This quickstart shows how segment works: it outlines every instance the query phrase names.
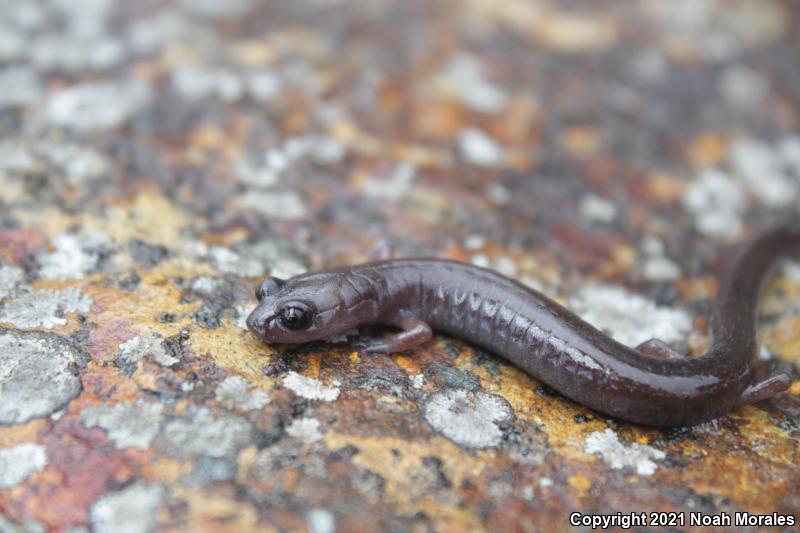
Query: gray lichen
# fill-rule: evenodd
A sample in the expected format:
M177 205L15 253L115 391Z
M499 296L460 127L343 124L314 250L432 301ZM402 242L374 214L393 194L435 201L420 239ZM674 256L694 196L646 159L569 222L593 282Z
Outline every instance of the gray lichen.
M55 250L39 258L41 266L40 275L46 279L62 280L81 279L88 273L95 268L99 260L99 255L96 250L96 246L104 239L98 236L90 239L81 239L71 234L61 234L52 239Z
M230 409L253 410L257 410L262 408L269 403L269 398L267 394L242 378L238 376L230 376L218 385L216 392L216 399Z
M91 516L92 530L98 533L146 533L152 530L156 525L155 512L162 503L165 491L163 487L158 485L150 485L140 482L129 486L118 492L104 495L96 500L91 509Z
M503 432L501 427L512 423L515 418L514 411L508 402L500 396L479 392L473 392L463 389L449 388L430 395L423 405L423 417L433 429L447 438L464 447L477 448L496 446L501 442Z
M87 83L62 89L50 97L45 113L46 120L53 125L84 131L111 129L121 125L149 104L151 97L149 87L140 81L107 81Z
M309 511L307 515L307 520L309 531L312 533L334 533L336 530L336 526L335 515L326 509L318 508L314 508Z
M212 410L206 407L201 407L193 410L188 414L168 423L163 431L163 438L169 453L177 457L188 457L192 455L204 455L217 458L230 456L249 443L252 436L253 426L246 420L229 412Z
M13 295L17 292L20 286L24 283L25 279L24 271L19 267L12 265L0 266L0 301Z
M5 489L10 488L26 479L32 474L42 469L47 463L45 448L41 445L30 443L25 443L9 448L4 448L0 449L0 489Z
M691 316L684 310L658 306L643 296L631 293L621 287L597 285L583 288L570 300L570 307L584 319L599 328L610 333L615 339L630 346L635 346L653 337L668 342L683 341L692 329Z
M252 10L254 3L250 0L232 0L222 3L212 0L180 0L179 5L192 14L210 19L225 18L233 18L242 17Z
M70 287L62 290L53 290L25 291L19 296L8 301L0 311L0 323L9 323L18 328L27 328L42 327L48 329L67 324L65 315L76 312L88 312L92 304L92 300L88 295L83 295L77 287Z
M49 415L59 410L82 390L80 380L71 369L80 359L80 355L76 348L65 340L55 335L33 332L4 331L0 328L0 424L19 424L35 418Z
M314 442L322 438L322 434L320 431L320 424L318 420L313 418L301 418L293 421L286 429L287 434L295 438L308 442Z
M13 67L0 70L0 87L4 88L0 95L0 110L7 109L20 108L37 103L41 97L42 89L41 81L33 70L25 67Z
M284 387L288 388L301 397L312 400L319 400L327 402L333 401L338 398L340 391L338 387L330 387L326 386L320 381L316 379L303 376L295 372L290 372L283 380Z
M120 357L124 362L135 364L142 359L147 356L151 357L153 361L163 366L169 367L178 363L180 360L168 354L164 345L164 338L159 334L154 332L150 332L145 334L137 336L119 345L121 351Z
M118 448L132 447L144 450L148 449L158 432L162 418L163 405L156 403L122 403L111 405L98 405L84 408L81 413L81 419L87 427L100 427L106 431L109 437Z
M632 467L638 475L651 475L657 470L657 464L653 460L660 460L665 458L665 453L649 446L636 443L628 445L621 443L618 436L611 428L604 431L591 433L587 436L585 442L585 451L589 453L598 454L614 469L621 469L625 467Z

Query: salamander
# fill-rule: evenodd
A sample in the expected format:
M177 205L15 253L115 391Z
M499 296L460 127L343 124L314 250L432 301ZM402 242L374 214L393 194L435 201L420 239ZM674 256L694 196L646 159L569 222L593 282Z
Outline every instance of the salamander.
M392 259L388 257L358 265L299 275L286 280L268 276L255 290L259 304L246 320L250 331L267 343L296 344L332 337L367 324L394 326L401 331L384 338L360 338L356 346L364 352L401 352L431 340L432 329L458 337L500 356L571 399L607 415L649 426L693 425L719 417L737 407L766 399L790 387L792 375L780 369L767 373L757 364L757 306L761 288L778 258L800 250L800 220L767 230L740 251L721 283L710 321L712 342L705 354L697 358L679 354L665 343L654 338L634 348L623 345L541 293L493 271L457 261L434 259Z

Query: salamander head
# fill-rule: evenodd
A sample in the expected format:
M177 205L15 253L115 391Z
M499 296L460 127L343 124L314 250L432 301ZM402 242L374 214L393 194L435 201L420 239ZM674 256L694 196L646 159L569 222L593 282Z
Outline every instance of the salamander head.
M352 300L352 295L346 293L347 283L343 278L346 274L339 272L329 272L296 276L287 280L271 277L262 282L256 290L256 294L259 304L247 319L248 328L264 342L271 343L299 344L338 335L357 327L365 317L348 305L348 300Z

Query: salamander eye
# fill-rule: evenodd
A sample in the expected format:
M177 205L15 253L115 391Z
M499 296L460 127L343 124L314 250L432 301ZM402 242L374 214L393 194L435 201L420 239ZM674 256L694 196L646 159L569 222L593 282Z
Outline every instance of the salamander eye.
M297 301L285 304L281 309L279 314L281 322L287 329L294 330L301 330L307 328L312 322L314 314L313 311L307 304Z
M256 288L255 295L259 302L268 296L272 296L278 293L285 283L285 280L274 277L269 277Z

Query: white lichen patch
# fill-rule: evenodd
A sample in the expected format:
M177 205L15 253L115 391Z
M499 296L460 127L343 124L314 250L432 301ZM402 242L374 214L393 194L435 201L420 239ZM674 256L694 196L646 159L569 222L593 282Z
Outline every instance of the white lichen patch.
M86 83L62 89L51 96L45 108L45 118L52 125L83 131L101 130L115 128L122 125L149 104L151 96L148 86L136 80L104 81Z
M463 245L465 249L472 251L480 250L486 245L487 239L485 235L479 234L471 234L466 237L463 242Z
M653 337L668 343L684 340L692 329L691 316L684 310L660 307L643 296L631 293L623 288L604 285L596 285L582 288L569 302L569 307L591 324L613 336L618 341L630 346L635 346Z
M111 162L100 152L85 146L64 142L46 142L35 146L37 154L42 161L55 168L67 183L76 187L84 185L86 180L107 177L111 171ZM84 241L90 248L98 245L105 244L108 240L108 236L100 231L89 235Z
M278 96L283 89L283 80L276 72L268 68L257 68L248 72L245 80L248 92L253 99L258 102L267 102Z
M627 467L632 467L638 475L650 476L657 470L656 460L661 460L666 457L665 453L653 447L636 443L628 444L622 443L616 433L610 429L602 431L593 432L586 437L584 448L587 454L599 454L605 462L614 469L621 469Z
M211 295L219 290L219 289L223 284L223 280L207 276L200 276L191 281L190 286L191 290L199 294L207 295Z
M178 363L180 360L168 354L164 344L164 338L159 334L154 332L150 332L135 337L119 345L120 351L120 357L125 361L135 364L143 358L149 356L152 360L161 365L169 367Z
M712 419L712 420L697 424L691 427L692 432L715 436L723 434L725 430L720 421L722 419Z
M611 223L618 216L618 210L615 204L607 199L597 195L591 194L587 194L580 200L579 211L582 217L587 221L603 223Z
M235 171L241 183L249 187L259 189L271 187L277 183L279 178L278 173L268 166L260 166L247 161L243 161L236 165Z
M121 403L110 405L103 404L84 408L81 413L81 419L86 427L100 427L106 431L109 437L118 448L126 448L130 447L145 450L149 448L158 431L162 419L163 405L156 403L139 403Z
M92 303L91 297L84 295L77 287L70 287L62 290L50 290L26 291L16 298L8 300L5 305L0 311L0 323L9 323L18 328L23 329L39 327L50 329L67 324L65 316L71 313L79 312L84 313L90 310Z
M795 205L800 197L800 140L795 136L788 136L775 142L768 143L754 138L744 137L734 139L728 146L725 171L718 169L710 169L701 174L685 191L683 197L684 207L694 215L697 229L706 235L725 238L735 237L742 226L742 218L747 207L746 192L768 207L779 209Z
M97 245L98 239L94 238L86 241L79 239L76 235L68 234L57 235L52 240L55 251L39 257L40 268L39 273L44 279L61 280L81 279L88 273L95 268L99 260L99 254L91 250Z
M256 304L248 304L246 305L237 305L234 309L234 324L238 327L244 330L248 330L246 321L248 317L256 307Z
M388 179L382 179L374 177L369 177L361 182L361 190L363 194L372 198L393 201L399 200L405 196L409 192L416 177L416 167L407 163L398 164Z
M185 64L179 64L172 70L171 82L176 91L185 98L196 99L208 97L217 97L225 101L232 102L239 100L245 95L245 87L242 78L235 72L225 68L205 65Z
M295 438L308 442L314 442L319 440L322 438L322 434L320 430L320 424L318 420L313 418L302 418L291 421L293 422L285 429L287 434Z
M290 389L299 396L311 400L319 400L329 402L336 400L340 393L339 387L328 387L322 382L316 379L303 376L295 372L290 372L283 380L283 386Z
M671 281L676 279L681 275L680 267L670 259L666 257L650 257L645 260L642 268L643 276L650 281Z
M470 257L470 263L476 266L483 268L489 268L491 264L490 259L486 255L482 254L476 254Z
M719 82L719 89L730 108L739 111L751 112L757 109L769 95L771 88L771 84L769 79L757 71L740 65L735 65L725 69L722 73Z
M218 386L215 393L216 399L230 409L253 410L257 410L262 408L269 403L269 396L263 391L239 376L230 376L221 382Z
M169 43L185 37L191 31L188 19L176 9L168 8L156 11L153 15L141 17L129 23L128 40L134 51L144 54L149 54L157 51Z
M5 140L0 143L0 170L2 173L26 175L43 170L41 163L30 146L26 143L15 140Z
M505 399L499 396L480 392L472 392L465 389L450 388L430 395L423 406L423 416L430 426L436 431L459 445L470 448L479 448L496 446L500 444L502 437L501 426L512 423L515 416L512 408Z
M425 380L423 375L425 374L419 373L408 376L412 386L416 389L421 389L424 384Z
M73 346L57 336L33 332L8 332L0 336L0 424L19 424L35 418L49 415L60 409L80 392L80 381L71 368L80 359L80 354Z
M92 531L99 533L147 533L153 530L156 525L156 511L163 502L165 490L162 486L146 484L142 482L137 482L118 492L103 495L96 500L91 508Z
M56 193L60 194L65 184L74 187L86 186L86 180L108 177L111 165L104 155L93 149L72 143L48 139L47 141L19 140L0 142L0 178L5 177L13 178L13 182L6 182L1 194L6 195L10 185L16 184L21 186L28 183L31 175L42 175L47 177L48 186ZM24 196L30 196L32 192L23 186ZM91 234L87 240L91 243L95 236ZM82 193L90 194L89 189L82 189Z
M718 170L709 170L700 175L698 179L691 183L683 195L683 204L686 209L693 214L697 229L702 233L711 237L732 238L738 234L742 226L742 218L747 203L744 188L741 183L730 176Z
M790 19L783 4L778 2L761 2L739 1L726 3L715 0L674 0L668 3L658 2L647 2L643 4L644 12L664 32L661 38L670 42L690 43L691 50L701 61L712 62L730 61L752 47L772 42L785 32ZM662 43L659 47L669 51L670 47Z
M236 18L244 16L252 10L254 5L253 0L231 0L221 3L216 0L180 0L179 5L188 12L194 15L212 19L220 19Z
M253 430L252 425L246 420L229 412L213 410L206 407L200 407L189 414L168 423L164 430L163 437L169 452L174 456L183 458L197 454L220 458L232 455L250 442Z
M32 474L41 470L47 465L47 459L45 448L40 445L32 443L25 443L9 448L4 448L0 449L0 489L8 489L22 482Z
M209 256L214 266L221 272L235 274L244 277L256 277L264 274L264 266L258 261L252 258L244 257L240 254L229 248L221 246L214 246L209 251Z
M498 164L501 160L503 156L503 149L490 137L482 131L474 128L469 128L462 131L459 135L457 145L461 157L467 162L475 165L484 166L490 166Z
M796 204L798 193L800 189L800 181L791 176L785 160L779 151L764 143L750 138L741 138L732 142L728 151L728 158L735 175L747 186L750 191L769 207L780 208Z
M336 530L336 525L335 516L328 510L320 508L314 508L309 511L306 517L310 533L334 533Z
M501 111L506 105L508 98L507 94L499 87L488 80L482 64L476 59L467 55L461 54L454 57L445 67L440 77L440 83L446 91L455 93L462 101L466 105L472 109L481 112L493 113Z
M800 283L800 261L787 260L782 263L781 268L781 273L794 282Z
M800 135L791 135L783 138L780 142L778 148L780 154L787 169L796 179L800 179Z
M344 158L347 152L347 147L334 138L322 135L305 135L288 138L284 144L284 152L290 160L295 160L306 157L318 165L325 165L338 163Z
M301 220L307 216L307 208L305 203L298 193L291 191L263 191L253 190L245 193L241 200L243 207L256 211L268 218L284 220Z
M22 269L14 265L4 265L0 267L0 301L1 301L16 294L19 289L25 282L25 275Z
M486 197L499 206L505 206L511 201L513 194L509 188L500 183L490 183L485 189L485 193Z
M678 278L681 272L680 267L673 261L664 255L665 251L664 245L658 238L650 237L644 240L641 247L645 256L642 261L642 273L647 280L652 281L670 281Z
M283 279L287 279L297 275L303 274L307 271L307 267L295 260L287 257L288 258L278 258L270 264L270 275Z
M123 61L125 56L125 49L121 40L110 34L80 35L46 34L32 42L29 55L32 64L41 70L57 70L71 72L78 72L84 69L104 69L113 67Z
M3 23L2 31L0 34L0 60L4 61L14 61L19 59L24 56L27 40L25 35L20 31Z
M40 100L42 92L42 84L35 71L27 67L12 67L0 70L0 86L3 90L0 94L0 110L9 109L20 108L35 104Z

